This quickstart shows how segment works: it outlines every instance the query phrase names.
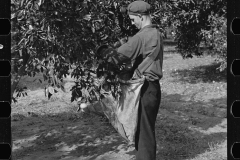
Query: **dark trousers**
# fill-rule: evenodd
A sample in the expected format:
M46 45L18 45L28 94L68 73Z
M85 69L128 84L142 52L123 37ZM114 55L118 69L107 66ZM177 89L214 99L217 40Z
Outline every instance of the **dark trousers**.
M158 81L151 82L147 81L146 81L143 86L141 90L141 95L140 99L139 112L138 117L139 115L138 122L138 127L136 132L135 143L135 148L137 151L136 156L136 160L156 160L156 149L155 128L155 124L161 100L161 94L160 85Z

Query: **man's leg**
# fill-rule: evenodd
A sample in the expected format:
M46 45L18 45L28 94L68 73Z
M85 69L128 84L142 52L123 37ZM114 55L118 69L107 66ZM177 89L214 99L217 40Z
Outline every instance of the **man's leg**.
M156 119L160 104L161 97L161 93L160 86L158 82L148 82L146 81L143 86L142 88L140 100L139 111L138 127L136 132L135 147L137 151L136 158L136 160L155 160L156 158L156 148L155 129L155 125Z

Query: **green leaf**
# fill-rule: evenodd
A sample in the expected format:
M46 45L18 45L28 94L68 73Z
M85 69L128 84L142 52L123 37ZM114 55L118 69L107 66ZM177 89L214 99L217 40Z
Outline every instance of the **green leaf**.
M16 17L16 13L12 13L11 16L11 20L15 18Z
M14 65L14 72L18 73L18 69L17 65Z
M38 0L38 6L41 6L44 2L44 0Z
M46 75L47 74L43 74L44 81L48 79Z
M29 40L31 41L29 42L33 42L33 36L30 36Z
M20 44L26 39L24 38L23 38L19 41L18 46L22 45ZM20 49L19 52L21 51Z
M92 27L92 32L95 33L95 29L96 28Z
M60 85L62 91L65 92L66 91L63 85Z
M15 104L17 102L16 98L13 97L12 99Z
M23 7L25 0L20 0L21 2L20 3L20 7Z
M54 88L50 86L46 89L48 89L49 93L54 94Z
M30 42L28 38L26 39L25 40L25 46L29 46L28 45Z
M34 8L35 10L39 10L39 6L37 2L34 3Z

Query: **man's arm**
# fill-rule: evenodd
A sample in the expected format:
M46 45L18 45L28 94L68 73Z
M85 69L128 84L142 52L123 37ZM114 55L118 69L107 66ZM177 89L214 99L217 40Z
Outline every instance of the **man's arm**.
M139 36L136 35L130 39L129 40L128 42L122 45L118 48L117 47L116 52L114 52L110 53L108 57L117 64L120 64L131 60L135 60L141 53L141 50L142 44L141 40Z

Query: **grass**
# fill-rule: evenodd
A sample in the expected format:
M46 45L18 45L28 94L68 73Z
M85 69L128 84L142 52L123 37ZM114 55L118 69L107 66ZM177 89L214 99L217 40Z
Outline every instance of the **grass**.
M227 160L226 122L219 126L223 120L226 120L226 74L217 71L218 64L214 63L214 57L209 55L202 57L194 57L190 59L182 59L181 55L176 52L175 46L170 44L164 47L163 77L160 81L162 85L162 100L156 124L156 135L158 147L157 160ZM133 156L123 150L116 149L123 145L122 139L113 129L110 125L102 122L94 116L87 115L82 116L75 112L77 108L76 103L70 103L71 94L70 89L73 84L73 79L67 77L65 85L66 93L59 92L55 95L55 99L48 100L44 95L44 89L45 83L41 83L36 79L41 78L41 74L33 78L25 77L22 78L20 85L28 87L28 96L19 98L19 102L12 105L12 124L13 144L20 149L13 151L14 157L33 159L37 156L50 159L60 159L67 155L61 155L63 152L73 159L91 160L102 159L108 157L118 156L113 159L118 160L128 159ZM58 152L55 146L61 147L66 148L70 147L71 151ZM22 140L28 141L26 148L21 148L22 144L16 144ZM51 152L45 147L51 147ZM129 158L121 158L120 156L124 156ZM112 145L107 143L112 141ZM39 137L32 138L34 135ZM84 159L80 156L86 156ZM32 144L36 145L29 147ZM92 146L97 144L99 146Z
M227 140L224 140L224 141L217 143L214 144L210 143L209 145L209 149L204 153L200 154L194 158L190 159L187 160L227 160Z

